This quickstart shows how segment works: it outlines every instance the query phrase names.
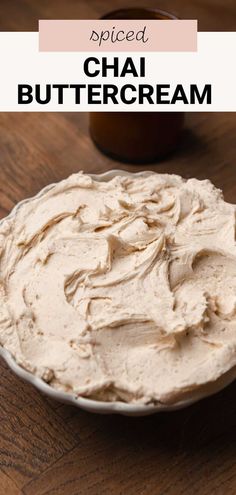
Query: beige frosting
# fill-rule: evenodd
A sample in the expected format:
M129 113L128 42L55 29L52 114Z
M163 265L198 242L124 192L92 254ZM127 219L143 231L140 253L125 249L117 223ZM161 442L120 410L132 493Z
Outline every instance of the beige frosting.
M0 229L0 344L10 351L22 366L51 384L55 388L99 400L151 403L157 402L172 403L213 384L236 365L236 277L235 206L224 202L221 193L209 181L187 180L171 175L118 176L108 182L98 182L80 173L71 176L38 197L21 206L13 216L3 222Z

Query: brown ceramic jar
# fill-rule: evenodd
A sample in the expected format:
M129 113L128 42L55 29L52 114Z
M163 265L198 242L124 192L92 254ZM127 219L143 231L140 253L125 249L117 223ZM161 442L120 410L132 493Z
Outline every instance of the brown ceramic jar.
M184 113L179 112L90 112L90 130L91 136L96 145L105 153L121 161L137 163L151 162L163 157L173 151L179 141L184 122ZM173 15L157 9L139 8L129 8L113 11L102 18L104 19L149 19L172 20L177 18Z

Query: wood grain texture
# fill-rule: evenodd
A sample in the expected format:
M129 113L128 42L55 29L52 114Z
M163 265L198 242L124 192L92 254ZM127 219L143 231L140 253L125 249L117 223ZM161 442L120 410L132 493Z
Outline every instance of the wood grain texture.
M232 384L226 390L183 411L144 418L131 418L111 416L96 416L42 397L37 391L14 376L5 363L0 360L0 495L212 495L236 495L236 384ZM6 215L15 203L28 196L33 195L48 183L60 180L72 173L82 169L87 172L99 172L119 167L136 172L140 167L117 163L102 155L94 146L89 137L87 115L76 113L1 113L0 118L0 217ZM164 172L181 174L185 177L210 178L216 185L224 190L226 200L236 203L236 115L232 113L189 114L181 145L176 153L160 163L149 165L148 169ZM132 4L132 0L113 0L112 4L107 0L1 0L0 11L0 30L36 30L38 18L96 18L112 8L124 7ZM158 7L168 9L183 18L198 18L201 30L236 30L236 2L232 0L158 0ZM133 5L157 6L153 1L136 0Z

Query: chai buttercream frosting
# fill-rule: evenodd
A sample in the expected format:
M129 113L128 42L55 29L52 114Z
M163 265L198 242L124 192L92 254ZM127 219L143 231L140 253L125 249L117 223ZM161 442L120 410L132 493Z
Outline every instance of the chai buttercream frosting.
M90 176L78 173L52 187L37 197L21 205L0 227L0 344L8 350L22 367L46 381L54 388L81 396L106 401L119 400L132 403L172 403L194 395L206 387L210 388L236 365L236 277L235 206L224 201L221 193L208 180L184 179L174 175L148 174L140 176L118 176L106 182L93 180Z

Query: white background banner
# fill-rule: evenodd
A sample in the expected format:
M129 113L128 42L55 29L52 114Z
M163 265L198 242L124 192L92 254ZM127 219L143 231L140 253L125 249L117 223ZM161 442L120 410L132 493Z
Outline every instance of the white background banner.
M119 52L110 53L66 52L39 52L38 32L0 32L0 61L1 65L0 80L0 111L132 111L236 111L236 72L235 68L236 38L236 32L198 32L198 52L184 52L129 53ZM114 57L119 57L119 70L121 70L127 56L131 56L135 66L139 67L140 57L145 57L145 77L135 77L131 74L122 77L114 77L112 70L108 70L108 76L87 77L84 72L84 62L89 56L98 58L100 62L103 57L107 57L107 62L112 64ZM195 101L195 105L190 103L190 85L196 85L201 95L205 85L211 85L211 103ZM70 87L63 90L63 103L58 103L58 89L51 87L58 84L69 85L86 85L80 92L80 103L76 103L75 90ZM109 99L106 105L103 100L103 85L117 85L119 102L115 104ZM153 97L154 103L150 104L144 97L142 105L138 102L139 85L151 85L154 89ZM32 85L32 102L19 104L18 97L18 85ZM47 104L38 103L35 98L35 85L39 85L41 100L45 99L46 91L46 85L50 85L51 98ZM172 98L177 85L182 85L188 101L184 102L180 99L171 105ZM126 104L119 100L119 91L123 85L132 85L133 89L128 88L126 92L126 99L137 98L132 104ZM156 85L161 86L162 97L162 104L156 104ZM88 105L88 85L97 86L92 90L94 103ZM100 69L100 64L91 64L91 69Z

